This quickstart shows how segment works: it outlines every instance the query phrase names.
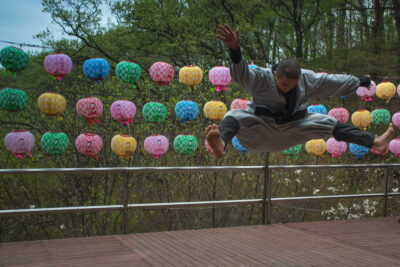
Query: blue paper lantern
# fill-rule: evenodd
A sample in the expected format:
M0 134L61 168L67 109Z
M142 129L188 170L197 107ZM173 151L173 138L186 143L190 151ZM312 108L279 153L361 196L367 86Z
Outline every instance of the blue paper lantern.
M242 145L241 144L236 136L232 139L232 143L233 147L241 152L245 153L248 152L248 149L246 148Z
M84 75L88 78L94 80L102 80L108 76L110 72L110 65L107 60L106 60L102 58L94 58L87 60L84 62L83 69Z
M352 143L349 144L349 149L350 151L357 159L361 159L363 156L369 152L369 149L363 146L362 146Z
M188 100L182 100L177 103L175 107L175 112L177 117L185 122L196 119L198 116L200 112L199 107L195 102Z
M318 113L327 115L327 111L326 107L322 104L314 104L309 106L308 105L307 109L309 113Z

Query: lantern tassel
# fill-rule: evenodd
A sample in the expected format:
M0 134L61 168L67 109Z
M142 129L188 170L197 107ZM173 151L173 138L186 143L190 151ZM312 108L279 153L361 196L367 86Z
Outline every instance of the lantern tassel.
M132 119L123 119L119 121L120 123L126 125L128 127L131 125L129 124L134 122L134 119L130 118Z
M23 153L14 153L14 155L16 158L23 159L25 158Z
M361 97L362 100L366 102L369 102L373 100L372 97L368 96L364 96L366 97Z
M97 118L88 118L88 125L90 126L94 123L101 123L101 120Z
M227 89L228 88L224 85L217 85L216 88L217 93L218 92L222 91L226 91Z
M100 156L96 155L87 155L85 156L91 157L97 160L101 159L100 158Z
M63 78L63 76L61 75L56 75L57 80L61 81Z

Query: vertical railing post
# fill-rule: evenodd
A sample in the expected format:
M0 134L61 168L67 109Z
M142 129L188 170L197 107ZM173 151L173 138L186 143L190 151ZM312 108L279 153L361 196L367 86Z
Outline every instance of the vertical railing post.
M266 156L264 170L264 176L263 191L262 212L262 224L270 224L271 222L271 182L269 165L269 161L270 153L266 153Z
M388 195L389 177L389 168L385 167L384 172L384 179L385 183L384 188L384 196L383 211L382 216L385 217L387 216L387 207Z
M130 173L126 172L123 181L123 193L122 198L123 196L122 203L123 207L121 219L121 230L122 234L127 234L128 232L128 218L129 214L128 203L129 195L128 191L129 179L129 174Z

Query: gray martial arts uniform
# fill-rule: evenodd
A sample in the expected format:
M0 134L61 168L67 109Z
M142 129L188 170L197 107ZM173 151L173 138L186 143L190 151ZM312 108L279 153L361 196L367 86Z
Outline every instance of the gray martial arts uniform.
M295 107L291 114L295 115L303 112L302 118L277 123L273 116L255 114L257 107L274 113L278 113L287 108L287 100L284 95L280 92L276 86L273 74L272 69L268 68L248 68L248 63L242 58L238 64L232 63L230 68L232 79L244 87L253 97L252 101L248 106L247 110L232 110L227 113L224 118L231 116L239 122L240 127L236 135L240 143L247 148L251 150L263 152L272 152L281 151L297 144L304 143L312 139L325 138L330 138L337 123L336 119L327 115L306 112L309 99L314 97L344 96L354 93L359 86L360 80L356 77L350 75L330 74L319 74L310 70L302 69L300 78L297 87Z

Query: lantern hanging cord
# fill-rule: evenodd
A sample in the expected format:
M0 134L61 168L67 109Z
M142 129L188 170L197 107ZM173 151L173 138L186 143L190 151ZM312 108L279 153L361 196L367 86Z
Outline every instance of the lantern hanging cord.
M44 48L47 49L54 49L53 47L45 46L38 45L25 43L15 42L0 40L0 42L16 45L18 45L21 49L23 46L28 47Z

